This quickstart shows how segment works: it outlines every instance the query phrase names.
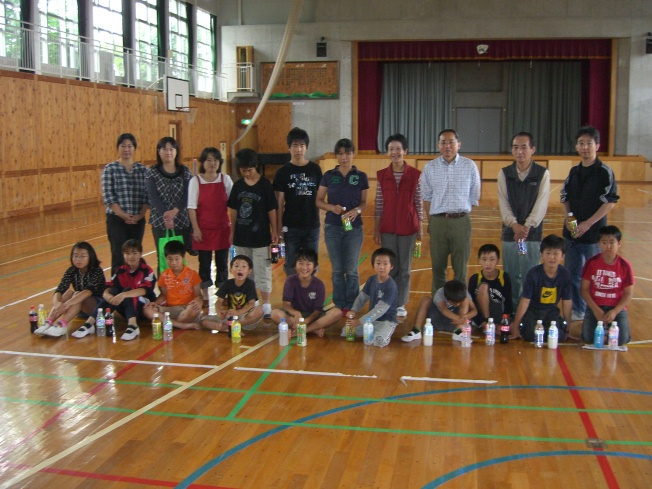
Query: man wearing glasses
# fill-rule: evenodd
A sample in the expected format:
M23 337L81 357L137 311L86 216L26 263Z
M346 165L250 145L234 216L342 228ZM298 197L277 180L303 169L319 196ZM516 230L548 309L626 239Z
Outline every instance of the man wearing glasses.
M438 149L441 156L426 163L420 179L420 183L425 210L428 214L428 231L430 235L430 248L432 267L432 294L445 285L449 254L451 259L455 280L467 283L466 271L471 247L471 227L470 214L472 207L479 204L481 185L479 172L474 161L458 154L461 144L455 129L445 129L438 134Z
M581 163L572 167L560 193L560 199L566 215L563 233L566 243L565 267L570 271L572 281L573 321L582 320L587 306L581 296L580 290L582 269L586 260L600 252L598 241L598 230L607 224L607 215L618 201L617 186L612 169L597 159L597 152L600 146L600 135L598 130L590 126L579 128L576 138L576 149L581 158ZM572 213L577 220L577 229L572 234L567 213Z

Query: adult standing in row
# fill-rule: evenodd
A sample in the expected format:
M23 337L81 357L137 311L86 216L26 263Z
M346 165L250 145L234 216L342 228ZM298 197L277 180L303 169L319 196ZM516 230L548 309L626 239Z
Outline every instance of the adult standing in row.
M369 185L367 175L353 165L355 147L350 139L341 139L336 143L334 151L338 162L337 166L323 175L317 194L316 203L319 208L326 211L324 230L324 237L332 267L333 301L336 307L345 315L352 306L359 293L359 285L358 262L364 236L361 214L366 206ZM351 228L346 230L343 225L344 218L350 222Z
M295 274L296 253L300 248L318 250L320 226L319 211L316 205L316 198L318 187L322 177L322 170L318 164L308 160L305 156L309 143L309 136L305 130L295 127L287 134L287 143L291 157L290 162L279 168L274 178L273 187L276 194L278 208L277 223L280 230L279 237L283 237L286 247L286 255L284 270L287 276Z
M158 241L165 236L167 231L172 230L183 236L185 245L191 254L198 254L190 251L191 227L187 209L188 195L188 184L193 175L187 166L178 163L178 145L175 139L171 137L163 137L157 144L157 163L148 169L146 175L146 184L149 202L151 207L150 214L150 223L155 245L158 253ZM158 256L160 273L162 262L165 262L165 257Z
M566 240L566 251L565 266L571 272L573 309L571 320L584 320L586 304L581 295L581 274L585 261L600 252L598 230L607 224L607 215L619 199L613 171L596 157L600 144L600 135L598 130L590 126L586 126L579 129L576 135L576 148L581 158L580 164L572 167L560 193L560 199L566 215L563 235ZM570 211L577 220L577 229L571 234L568 217Z
M466 271L471 248L471 225L470 214L472 207L479 205L481 186L479 171L474 161L458 154L462 143L454 129L443 129L438 136L438 148L441 156L428 162L425 166L420 180L424 203L429 219L430 247L433 279L432 284L432 296L446 283L448 260L450 254L455 279L463 283L467 282Z
M117 141L118 159L106 165L102 171L101 178L102 195L106 210L106 228L111 250L111 265L112 275L123 263L122 245L128 240L132 238L142 243L145 227L145 215L148 208L148 200L145 182L146 167L133 159L137 146L136 138L130 132L119 135Z
M406 305L409 299L411 266L415 241L421 239L422 235L421 223L423 219L423 205L419 181L421 172L407 164L404 159L408 152L408 142L406 137L400 134L395 134L388 137L384 144L391 163L388 167L377 172L377 185L375 201L375 217L374 240L376 244L391 250L396 256L396 263L390 274L398 287L397 316L402 317L407 316Z
M521 131L512 138L512 154L515 160L512 164L500 170L497 181L500 212L503 224L501 238L504 270L510 275L512 287L512 304L517 305L521 295L523 281L528 271L540 262L540 248L543 230L543 221L548 207L550 188L550 175L548 170L531 159L536 150L532 134ZM525 253L519 250L518 241L522 241L527 249Z
M228 277L228 256L230 244L231 224L227 209L227 202L233 186L233 182L230 176L221 173L223 161L220 151L213 147L207 147L202 152L199 159L200 163L199 174L190 180L188 192L188 212L192 227L192 248L198 252L199 266L199 275L202 280L201 287L204 300L208 299L207 289L215 283L217 290ZM211 269L213 252L215 256L216 274L214 283L211 276Z

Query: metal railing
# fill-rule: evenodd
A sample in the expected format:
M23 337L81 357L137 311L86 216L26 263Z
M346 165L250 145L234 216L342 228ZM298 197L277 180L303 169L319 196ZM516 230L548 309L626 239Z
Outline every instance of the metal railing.
M189 93L193 96L221 100L226 100L226 75L215 71L210 71L129 49L105 44L39 25L21 23L0 16L0 69L29 72L64 78L69 78L160 91L164 89L163 80L166 75L189 81Z

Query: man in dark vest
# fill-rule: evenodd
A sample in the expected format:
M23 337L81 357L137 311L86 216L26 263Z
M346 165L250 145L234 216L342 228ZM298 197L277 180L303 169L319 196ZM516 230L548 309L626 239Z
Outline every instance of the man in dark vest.
M540 263L540 247L543 229L543 220L547 211L550 189L550 175L547 169L533 161L532 157L536 150L532 134L525 132L519 132L512 138L512 152L515 162L501 170L498 175L498 191L500 210L503 225L501 239L504 271L508 273L512 281L512 300L515 305L519 303L523 282L529 269Z

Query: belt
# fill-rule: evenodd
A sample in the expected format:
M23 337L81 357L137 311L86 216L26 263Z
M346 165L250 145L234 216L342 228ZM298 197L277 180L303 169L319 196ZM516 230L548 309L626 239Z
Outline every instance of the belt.
M464 212L461 212L457 213L442 213L434 214L434 216L439 216L444 217L450 219L454 219L461 218L467 215L469 213Z

